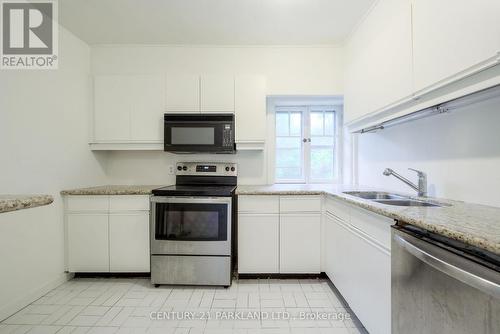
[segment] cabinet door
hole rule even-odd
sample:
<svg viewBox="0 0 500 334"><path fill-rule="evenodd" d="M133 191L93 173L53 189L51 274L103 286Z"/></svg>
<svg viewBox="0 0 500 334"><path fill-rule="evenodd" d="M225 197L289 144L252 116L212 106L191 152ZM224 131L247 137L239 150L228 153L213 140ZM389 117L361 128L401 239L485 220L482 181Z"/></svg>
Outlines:
<svg viewBox="0 0 500 334"><path fill-rule="evenodd" d="M336 254L334 245L337 237L335 232L334 219L331 215L325 213L324 217L325 235L323 239L325 244L324 247L324 260L325 272L329 278L334 276L335 263L335 259L338 254Z"/></svg>
<svg viewBox="0 0 500 334"><path fill-rule="evenodd" d="M201 78L201 112L226 113L233 113L235 109L234 94L234 76L230 75L203 75Z"/></svg>
<svg viewBox="0 0 500 334"><path fill-rule="evenodd" d="M71 272L109 272L108 228L108 214L68 214L67 219L68 251L68 270Z"/></svg>
<svg viewBox="0 0 500 334"><path fill-rule="evenodd" d="M320 214L282 214L280 217L280 273L320 273L320 252L321 218Z"/></svg>
<svg viewBox="0 0 500 334"><path fill-rule="evenodd" d="M125 141L130 139L130 116L132 112L134 103L134 84L132 76L96 76L94 80L94 138L95 142Z"/></svg>
<svg viewBox="0 0 500 334"><path fill-rule="evenodd" d="M110 272L150 272L150 266L149 229L149 213L130 213L128 214L110 214L109 219L109 238L110 260Z"/></svg>
<svg viewBox="0 0 500 334"><path fill-rule="evenodd" d="M328 234L331 239L328 240L326 258L327 274L363 324L370 333L384 334L390 333L391 317L391 260L389 250L385 249L354 229L348 224L333 217L328 217L326 221Z"/></svg>
<svg viewBox="0 0 500 334"><path fill-rule="evenodd" d="M130 125L131 133L131 141L163 142L163 116L165 112L165 77L162 75L138 75L133 77L134 101L133 109L131 115L131 121Z"/></svg>
<svg viewBox="0 0 500 334"><path fill-rule="evenodd" d="M376 111L400 100L411 96L413 92L412 71L412 59L411 6L410 0L388 0L378 2L366 19L353 36L348 45L347 52L349 60L346 71L345 99L344 118L346 123L354 120Z"/></svg>
<svg viewBox="0 0 500 334"><path fill-rule="evenodd" d="M239 214L238 219L238 273L279 273L279 215L275 214Z"/></svg>
<svg viewBox="0 0 500 334"><path fill-rule="evenodd" d="M489 58L497 57L500 50L500 0L480 0L476 1L460 0L413 0L413 28L415 87L417 91L450 77L481 63Z"/></svg>
<svg viewBox="0 0 500 334"><path fill-rule="evenodd" d="M167 112L178 113L200 113L200 79L198 75L184 74L168 74L166 78L166 108Z"/></svg>
<svg viewBox="0 0 500 334"><path fill-rule="evenodd" d="M249 75L239 75L235 77L235 106L236 142L264 142L266 138L266 78L263 76Z"/></svg>

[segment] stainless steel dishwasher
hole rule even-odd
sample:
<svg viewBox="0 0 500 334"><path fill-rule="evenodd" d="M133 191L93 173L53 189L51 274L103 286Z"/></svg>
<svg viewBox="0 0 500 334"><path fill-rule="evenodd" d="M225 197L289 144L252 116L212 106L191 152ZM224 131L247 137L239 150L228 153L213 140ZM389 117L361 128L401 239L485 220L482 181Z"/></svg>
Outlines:
<svg viewBox="0 0 500 334"><path fill-rule="evenodd" d="M391 268L392 274L392 334L448 334L496 334L500 333L500 256L484 251L408 225L404 226L395 225L392 230Z"/></svg>

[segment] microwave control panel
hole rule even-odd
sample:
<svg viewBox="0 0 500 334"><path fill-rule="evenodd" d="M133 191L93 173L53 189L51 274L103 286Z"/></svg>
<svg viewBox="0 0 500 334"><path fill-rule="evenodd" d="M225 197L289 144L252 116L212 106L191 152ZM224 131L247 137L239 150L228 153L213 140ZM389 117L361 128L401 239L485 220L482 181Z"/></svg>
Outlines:
<svg viewBox="0 0 500 334"><path fill-rule="evenodd" d="M233 145L233 135L232 124L228 123L229 124L223 124L222 147L232 147Z"/></svg>

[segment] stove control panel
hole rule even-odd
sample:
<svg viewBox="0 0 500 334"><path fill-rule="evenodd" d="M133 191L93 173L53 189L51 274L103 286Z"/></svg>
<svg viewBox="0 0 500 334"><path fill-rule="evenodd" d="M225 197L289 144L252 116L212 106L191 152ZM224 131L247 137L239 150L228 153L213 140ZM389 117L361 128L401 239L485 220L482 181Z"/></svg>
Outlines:
<svg viewBox="0 0 500 334"><path fill-rule="evenodd" d="M218 162L214 163L206 162L179 162L176 166L176 175L196 175L203 176L201 175L214 176L237 176L237 164L235 163Z"/></svg>
<svg viewBox="0 0 500 334"><path fill-rule="evenodd" d="M215 165L203 165L199 164L201 165L196 165L196 172L201 173L212 173L217 172L217 166Z"/></svg>

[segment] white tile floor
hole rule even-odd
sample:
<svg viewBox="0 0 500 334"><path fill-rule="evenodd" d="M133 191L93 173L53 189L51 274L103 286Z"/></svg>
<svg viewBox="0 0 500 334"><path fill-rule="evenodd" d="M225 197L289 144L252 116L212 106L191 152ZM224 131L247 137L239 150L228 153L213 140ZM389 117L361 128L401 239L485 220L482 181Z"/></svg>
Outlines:
<svg viewBox="0 0 500 334"><path fill-rule="evenodd" d="M130 279L99 278L95 279L74 279L58 287L0 324L0 333L44 333L111 333L130 334L134 333L169 334L223 334L227 333L248 334L316 333L320 334L333 333L366 333L362 327L357 327L357 321L342 318L353 313L345 308L330 287L327 281L322 279L306 280L289 279L283 280L264 279L254 280L234 280L231 288L187 287L162 286L156 289L150 284L149 279ZM324 319L310 319L319 315ZM159 319L168 316L172 319Z"/></svg>

